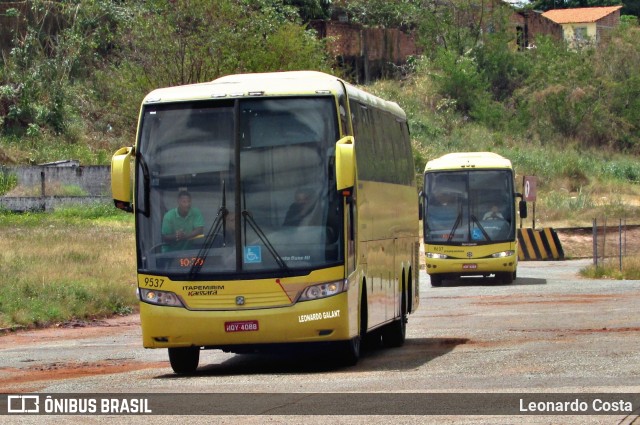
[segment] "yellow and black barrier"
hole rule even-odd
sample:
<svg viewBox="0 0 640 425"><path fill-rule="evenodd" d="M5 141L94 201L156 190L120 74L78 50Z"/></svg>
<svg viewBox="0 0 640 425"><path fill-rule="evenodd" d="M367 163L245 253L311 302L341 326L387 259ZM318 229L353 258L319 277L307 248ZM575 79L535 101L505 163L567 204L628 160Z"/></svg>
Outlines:
<svg viewBox="0 0 640 425"><path fill-rule="evenodd" d="M519 242L518 259L521 261L549 260L564 260L564 252L557 234L552 228L544 228L540 230L526 228L524 229L518 229L518 244Z"/></svg>

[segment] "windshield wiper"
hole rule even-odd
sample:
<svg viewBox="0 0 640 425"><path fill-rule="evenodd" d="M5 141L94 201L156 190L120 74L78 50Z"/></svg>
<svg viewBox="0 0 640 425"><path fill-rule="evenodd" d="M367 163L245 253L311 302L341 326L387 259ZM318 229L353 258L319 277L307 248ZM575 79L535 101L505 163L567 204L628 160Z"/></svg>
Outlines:
<svg viewBox="0 0 640 425"><path fill-rule="evenodd" d="M253 230L258 236L267 249L273 257L278 265L282 270L290 270L282 258L277 252L264 233L260 228L249 211L243 209L242 215Z"/></svg>
<svg viewBox="0 0 640 425"><path fill-rule="evenodd" d="M226 192L225 183L223 180L222 185L222 200L221 205L212 224L198 253L197 256L198 261L194 261L189 271L189 278L192 279L198 275L205 261L206 256L213 245L214 242L219 233L220 228L222 228L223 245L226 245L226 217L229 212L226 206Z"/></svg>
<svg viewBox="0 0 640 425"><path fill-rule="evenodd" d="M447 242L451 242L454 236L456 231L462 220L462 210L460 210L452 229L449 234L447 240Z"/></svg>

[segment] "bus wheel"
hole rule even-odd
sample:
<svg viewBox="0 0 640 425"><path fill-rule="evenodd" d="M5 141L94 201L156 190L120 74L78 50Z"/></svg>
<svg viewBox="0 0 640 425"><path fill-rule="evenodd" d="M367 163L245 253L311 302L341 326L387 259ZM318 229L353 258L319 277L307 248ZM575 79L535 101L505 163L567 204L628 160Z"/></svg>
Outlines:
<svg viewBox="0 0 640 425"><path fill-rule="evenodd" d="M168 348L170 364L174 372L178 374L191 374L195 372L198 366L199 361L200 349L199 347L181 347L177 348Z"/></svg>
<svg viewBox="0 0 640 425"><path fill-rule="evenodd" d="M431 286L433 287L437 287L441 286L442 282L443 279L441 275L433 274L431 275L430 276Z"/></svg>
<svg viewBox="0 0 640 425"><path fill-rule="evenodd" d="M352 366L356 365L360 357L361 345L361 338L359 335L349 340L340 342L340 347L338 351L338 363L343 366Z"/></svg>
<svg viewBox="0 0 640 425"><path fill-rule="evenodd" d="M406 337L406 325L407 321L405 296L403 291L401 303L401 313L400 318L385 326L382 331L382 342L384 347L399 347L404 344Z"/></svg>
<svg viewBox="0 0 640 425"><path fill-rule="evenodd" d="M511 272L503 272L501 273L496 273L496 280L503 284L510 284L513 282L514 278L514 274Z"/></svg>
<svg viewBox="0 0 640 425"><path fill-rule="evenodd" d="M338 342L337 359L338 364L345 366L354 366L359 361L362 342L369 337L366 332L368 320L368 312L366 290L366 281L363 281L363 287L365 288L361 296L361 302L359 326L359 330L358 335L346 341Z"/></svg>

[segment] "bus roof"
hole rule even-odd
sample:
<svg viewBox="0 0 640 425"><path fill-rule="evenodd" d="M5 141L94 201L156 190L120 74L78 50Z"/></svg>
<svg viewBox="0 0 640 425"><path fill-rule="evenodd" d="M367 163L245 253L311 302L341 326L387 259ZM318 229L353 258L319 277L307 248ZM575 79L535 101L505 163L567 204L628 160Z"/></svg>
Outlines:
<svg viewBox="0 0 640 425"><path fill-rule="evenodd" d="M154 90L145 97L143 104L161 103L228 98L250 98L307 95L338 94L344 92L344 86L350 98L382 109L402 118L407 119L405 113L395 102L387 101L355 87L332 75L316 71L288 71L284 72L238 74L224 76L210 82L163 88Z"/></svg>
<svg viewBox="0 0 640 425"><path fill-rule="evenodd" d="M428 162L425 167L425 172L442 171L450 171L473 168L478 169L512 169L511 161L495 153L489 152L463 152L461 153L452 153L444 155Z"/></svg>

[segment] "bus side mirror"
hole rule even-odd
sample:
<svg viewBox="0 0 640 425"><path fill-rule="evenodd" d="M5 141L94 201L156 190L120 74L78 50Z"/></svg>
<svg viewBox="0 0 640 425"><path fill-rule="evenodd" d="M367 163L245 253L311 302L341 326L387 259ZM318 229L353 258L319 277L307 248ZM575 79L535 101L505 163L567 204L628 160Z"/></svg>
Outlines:
<svg viewBox="0 0 640 425"><path fill-rule="evenodd" d="M124 147L115 152L111 161L111 178L112 196L116 207L125 211L129 212L133 211L132 201L130 165L134 149L133 147Z"/></svg>
<svg viewBox="0 0 640 425"><path fill-rule="evenodd" d="M354 142L353 136L345 136L336 143L336 172L337 190L339 191L354 186L355 182Z"/></svg>
<svg viewBox="0 0 640 425"><path fill-rule="evenodd" d="M519 210L520 218L527 218L528 213L527 212L527 205L525 200L521 199L519 202Z"/></svg>
<svg viewBox="0 0 640 425"><path fill-rule="evenodd" d="M423 216L424 216L423 212L424 204L424 193L421 189L421 191L419 191L418 198L419 216L419 220L423 220Z"/></svg>

